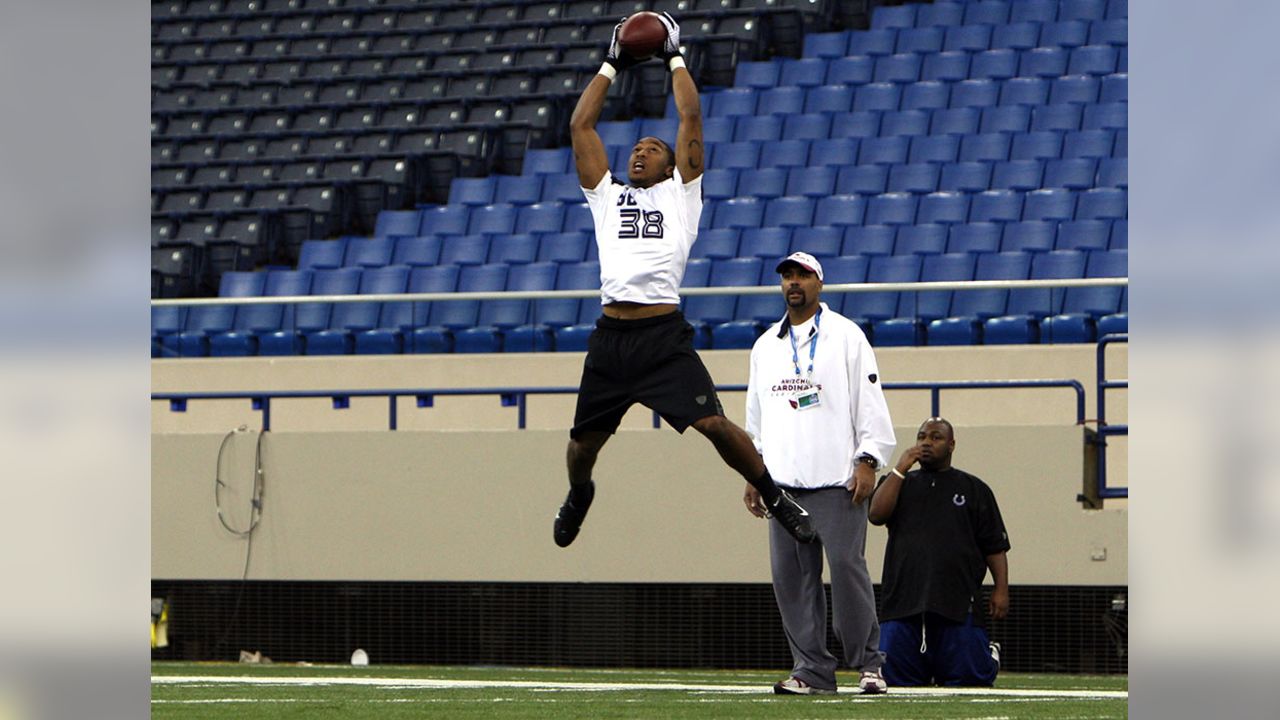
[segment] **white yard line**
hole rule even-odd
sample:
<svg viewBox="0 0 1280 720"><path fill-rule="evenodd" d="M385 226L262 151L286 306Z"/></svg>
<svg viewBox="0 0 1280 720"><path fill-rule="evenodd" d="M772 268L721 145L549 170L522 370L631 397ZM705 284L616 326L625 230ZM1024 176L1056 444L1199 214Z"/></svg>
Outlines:
<svg viewBox="0 0 1280 720"><path fill-rule="evenodd" d="M379 687L389 689L520 689L600 692L614 691L668 691L755 694L773 692L768 685L721 685L706 684L573 682L372 677L326 677L187 675L152 675L152 685L238 685L310 686L350 685ZM964 688L891 688L889 694L899 696L962 696L1028 698L1128 699L1128 691L1062 689ZM842 693L861 694L857 689L841 689Z"/></svg>

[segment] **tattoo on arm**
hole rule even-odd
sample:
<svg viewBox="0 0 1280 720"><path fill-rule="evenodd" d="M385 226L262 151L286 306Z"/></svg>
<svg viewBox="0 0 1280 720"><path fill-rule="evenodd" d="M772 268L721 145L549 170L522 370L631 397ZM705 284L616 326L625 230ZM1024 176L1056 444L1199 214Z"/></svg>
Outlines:
<svg viewBox="0 0 1280 720"><path fill-rule="evenodd" d="M688 151L690 168L699 169L702 163L702 144L699 140L693 139L688 142Z"/></svg>

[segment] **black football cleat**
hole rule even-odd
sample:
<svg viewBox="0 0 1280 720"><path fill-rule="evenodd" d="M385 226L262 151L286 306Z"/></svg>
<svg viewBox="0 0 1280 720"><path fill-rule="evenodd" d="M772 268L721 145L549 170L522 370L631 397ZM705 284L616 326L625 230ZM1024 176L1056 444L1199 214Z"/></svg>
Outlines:
<svg viewBox="0 0 1280 720"><path fill-rule="evenodd" d="M589 481L585 490L576 492L572 488L556 515L554 523L554 541L558 547L568 547L576 539L593 499L595 487L593 481Z"/></svg>
<svg viewBox="0 0 1280 720"><path fill-rule="evenodd" d="M768 509L770 515L780 523L783 527L796 541L806 544L811 543L816 539L817 535L810 522L808 512L793 499L786 491L779 488L780 495Z"/></svg>

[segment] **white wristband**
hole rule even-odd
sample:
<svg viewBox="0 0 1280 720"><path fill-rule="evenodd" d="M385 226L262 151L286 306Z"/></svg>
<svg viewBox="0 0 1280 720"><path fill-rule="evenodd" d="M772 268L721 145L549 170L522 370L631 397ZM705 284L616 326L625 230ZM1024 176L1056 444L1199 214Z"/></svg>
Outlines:
<svg viewBox="0 0 1280 720"><path fill-rule="evenodd" d="M895 475L901 479L905 479L905 476L899 471L894 467L890 470L890 474Z"/></svg>
<svg viewBox="0 0 1280 720"><path fill-rule="evenodd" d="M686 68L684 60L681 56L678 55L671 58L668 62L669 71L674 72L678 68Z"/></svg>
<svg viewBox="0 0 1280 720"><path fill-rule="evenodd" d="M613 66L606 62L607 63L603 63L597 74L605 76L611 83L614 80L617 74L617 70Z"/></svg>

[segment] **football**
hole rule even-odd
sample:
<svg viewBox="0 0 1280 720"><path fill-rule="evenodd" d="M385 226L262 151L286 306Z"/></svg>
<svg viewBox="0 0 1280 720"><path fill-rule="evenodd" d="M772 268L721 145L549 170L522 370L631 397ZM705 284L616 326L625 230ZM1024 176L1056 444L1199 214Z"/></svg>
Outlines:
<svg viewBox="0 0 1280 720"><path fill-rule="evenodd" d="M660 50L667 38L666 27L655 12L643 11L632 15L623 22L619 32L619 44L625 53L636 59L648 59Z"/></svg>

